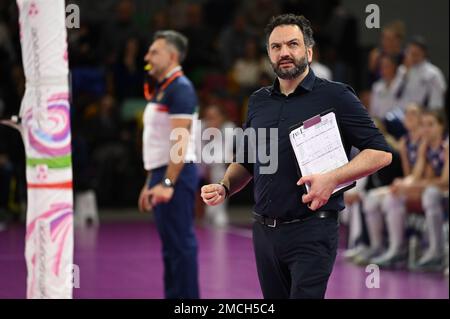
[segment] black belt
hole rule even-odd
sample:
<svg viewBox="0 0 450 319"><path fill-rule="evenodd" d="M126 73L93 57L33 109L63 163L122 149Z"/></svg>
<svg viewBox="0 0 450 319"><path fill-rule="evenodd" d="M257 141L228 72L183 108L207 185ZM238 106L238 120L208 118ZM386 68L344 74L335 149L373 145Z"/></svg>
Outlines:
<svg viewBox="0 0 450 319"><path fill-rule="evenodd" d="M318 211L311 214L311 215L300 218L288 220L279 219L266 216L258 214L254 212L253 215L254 220L268 227L274 228L282 224L287 224L307 221L307 220L315 218L320 218L318 219L327 218L332 218L337 220L338 216L338 211Z"/></svg>

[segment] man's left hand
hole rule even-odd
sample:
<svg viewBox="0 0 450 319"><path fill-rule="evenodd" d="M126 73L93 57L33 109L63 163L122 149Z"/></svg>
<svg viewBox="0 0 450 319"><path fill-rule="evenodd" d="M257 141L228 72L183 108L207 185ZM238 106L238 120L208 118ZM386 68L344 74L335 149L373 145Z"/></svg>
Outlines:
<svg viewBox="0 0 450 319"><path fill-rule="evenodd" d="M166 203L171 200L171 199L173 195L174 191L173 187L165 187L160 184L158 184L149 190L149 196L151 196L151 203L153 207L161 203Z"/></svg>
<svg viewBox="0 0 450 319"><path fill-rule="evenodd" d="M338 185L332 175L328 173L322 174L315 174L307 176L302 176L296 184L299 185L308 184L310 188L308 193L302 196L302 203L308 203L308 208L314 211L318 209L327 203L332 193L337 186Z"/></svg>

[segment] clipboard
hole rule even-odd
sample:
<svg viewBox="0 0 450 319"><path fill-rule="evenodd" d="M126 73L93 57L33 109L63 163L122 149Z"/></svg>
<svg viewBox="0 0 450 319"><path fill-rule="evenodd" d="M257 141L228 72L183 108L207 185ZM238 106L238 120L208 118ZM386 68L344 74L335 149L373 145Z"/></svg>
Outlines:
<svg viewBox="0 0 450 319"><path fill-rule="evenodd" d="M340 128L338 119L336 115L335 109L331 108L317 115L290 127L289 130L289 137L292 149L297 163L296 167L299 176L323 173L335 169L348 163L349 159L346 153ZM332 194L331 197L337 196L350 189L356 186L356 181L352 181L338 186ZM305 194L309 192L309 187L305 184L302 185Z"/></svg>

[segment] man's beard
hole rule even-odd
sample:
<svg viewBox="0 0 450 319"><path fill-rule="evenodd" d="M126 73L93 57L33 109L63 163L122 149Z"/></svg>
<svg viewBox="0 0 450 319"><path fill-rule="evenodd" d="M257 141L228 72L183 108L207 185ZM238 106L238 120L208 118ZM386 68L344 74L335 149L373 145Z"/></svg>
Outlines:
<svg viewBox="0 0 450 319"><path fill-rule="evenodd" d="M271 63L272 66L274 71L279 78L286 80L291 80L296 78L305 72L306 69L308 65L308 63L305 55L302 58L298 59L285 58L281 60L277 63ZM280 67L280 63L282 63L283 62L290 62L294 64L294 67L289 69L284 69Z"/></svg>

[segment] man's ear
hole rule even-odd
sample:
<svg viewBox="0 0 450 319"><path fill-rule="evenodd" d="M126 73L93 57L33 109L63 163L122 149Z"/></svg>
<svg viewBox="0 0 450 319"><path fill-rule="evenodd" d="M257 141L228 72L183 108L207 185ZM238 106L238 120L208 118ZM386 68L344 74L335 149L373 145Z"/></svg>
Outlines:
<svg viewBox="0 0 450 319"><path fill-rule="evenodd" d="M307 59L309 64L312 63L313 53L313 48L311 47L307 47L306 54L307 52Z"/></svg>
<svg viewBox="0 0 450 319"><path fill-rule="evenodd" d="M176 63L178 63L179 59L179 54L176 50L172 50L171 53L171 60L175 62Z"/></svg>
<svg viewBox="0 0 450 319"><path fill-rule="evenodd" d="M179 53L174 47L170 47L170 57L171 61L175 62L176 63L180 62L179 61Z"/></svg>

